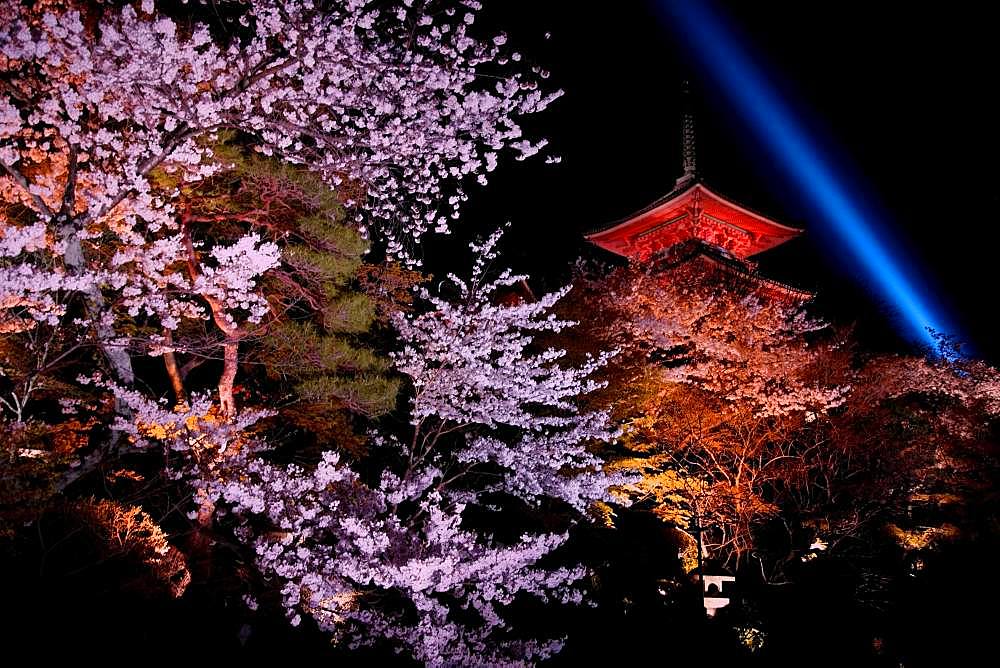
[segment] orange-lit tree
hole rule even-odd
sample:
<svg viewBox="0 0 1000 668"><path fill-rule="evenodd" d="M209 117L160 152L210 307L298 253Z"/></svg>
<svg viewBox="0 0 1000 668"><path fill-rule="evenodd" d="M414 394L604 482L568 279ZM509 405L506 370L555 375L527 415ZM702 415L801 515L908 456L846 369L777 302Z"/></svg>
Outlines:
<svg viewBox="0 0 1000 668"><path fill-rule="evenodd" d="M574 298L575 307L600 311L605 317L587 319L592 336L621 352L608 369L610 383L601 400L611 405L624 431L617 467L642 474L641 481L620 491L682 531L701 525L706 554L736 565L751 553L759 557L768 577L780 578L783 562L806 553L810 543L822 550L892 522L930 480L942 481L941 467L960 468L980 442L995 411L996 372L980 362L950 362L944 357L865 355L854 346L850 335L806 314L802 301L768 291L752 280L697 260L679 263L676 249L644 267L623 267L608 272L582 271ZM767 526L780 526L788 536L765 546L758 531Z"/></svg>
<svg viewBox="0 0 1000 668"><path fill-rule="evenodd" d="M609 315L594 334L622 351L616 362L613 402L625 432L621 443L627 453L616 466L643 473L642 480L622 491L683 531L696 521L703 526L707 550L713 555L738 560L753 547L753 527L779 512L772 489L796 480L818 446L806 437L819 417L842 402L846 390L837 377L824 378L814 372L819 353L825 347L809 340L819 340L825 324L805 316L799 303L758 294L750 284L739 283L698 263L676 263L667 255L647 268L627 267L578 283L584 300Z"/></svg>

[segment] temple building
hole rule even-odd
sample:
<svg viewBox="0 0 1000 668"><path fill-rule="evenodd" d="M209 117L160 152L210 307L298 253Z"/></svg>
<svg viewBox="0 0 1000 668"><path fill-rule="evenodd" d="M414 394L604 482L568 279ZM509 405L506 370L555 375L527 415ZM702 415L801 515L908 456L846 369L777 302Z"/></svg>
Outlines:
<svg viewBox="0 0 1000 668"><path fill-rule="evenodd" d="M707 270L716 270L768 294L787 299L809 299L812 294L761 276L751 258L798 236L803 230L787 226L746 208L709 189L699 178L696 167L695 138L693 116L688 110L683 117L683 172L669 192L647 206L624 218L608 224L584 236L588 241L605 250L638 263L666 261L672 264L694 262L704 264Z"/></svg>

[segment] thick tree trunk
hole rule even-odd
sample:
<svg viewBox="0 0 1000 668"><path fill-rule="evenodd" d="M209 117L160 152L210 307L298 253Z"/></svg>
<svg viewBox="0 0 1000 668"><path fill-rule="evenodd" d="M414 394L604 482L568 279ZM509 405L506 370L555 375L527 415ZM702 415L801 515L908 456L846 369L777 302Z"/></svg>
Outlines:
<svg viewBox="0 0 1000 668"><path fill-rule="evenodd" d="M236 414L236 406L233 394L234 383L238 367L238 342L236 338L230 337L224 345L224 367L218 385L221 412L225 416L231 418Z"/></svg>

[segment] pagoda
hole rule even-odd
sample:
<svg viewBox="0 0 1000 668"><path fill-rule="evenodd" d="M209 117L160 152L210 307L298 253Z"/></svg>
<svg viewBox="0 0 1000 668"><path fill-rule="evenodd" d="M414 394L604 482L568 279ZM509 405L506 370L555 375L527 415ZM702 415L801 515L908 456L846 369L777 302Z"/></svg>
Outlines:
<svg viewBox="0 0 1000 668"><path fill-rule="evenodd" d="M711 190L703 184L697 174L694 123L691 111L686 109L682 126L683 148L683 173L668 193L636 212L585 235L588 241L605 250L638 263L644 264L665 259L671 264L695 261L753 284L768 293L787 298L806 299L812 294L763 277L756 273L756 265L750 258L797 237L804 230L787 226L744 207Z"/></svg>

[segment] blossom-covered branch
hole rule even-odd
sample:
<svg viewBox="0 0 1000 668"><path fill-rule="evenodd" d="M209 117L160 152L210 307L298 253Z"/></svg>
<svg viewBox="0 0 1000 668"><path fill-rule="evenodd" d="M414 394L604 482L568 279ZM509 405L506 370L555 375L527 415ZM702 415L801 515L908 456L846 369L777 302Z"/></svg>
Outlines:
<svg viewBox="0 0 1000 668"><path fill-rule="evenodd" d="M499 233L480 246L471 280L451 279L458 292L451 300L421 292L431 307L426 313L396 318L405 344L395 363L414 383L410 433L403 439L379 437L376 451L389 463L375 484L352 471L337 454L328 451L314 468L280 467L254 460L214 489L244 520L263 515L274 526L275 533L243 535L255 548L259 568L280 579L286 607L295 624L302 612L312 615L324 629L365 644L386 640L431 664L522 663L544 658L559 648L560 642L508 639L503 608L522 595L568 602L580 600L581 592L573 585L585 572L574 566L541 567L539 561L566 541L567 532L527 533L500 538L466 527L466 508L487 511L499 497L534 505L543 498L563 501L569 525L590 502L610 499L608 489L629 479L605 473L601 461L587 447L616 437L605 412L580 413L576 402L599 385L588 377L607 359L605 354L576 367L557 365L563 351L533 348L534 334L572 325L551 315L551 307L564 292L547 295L536 302L500 303L500 293L522 279L506 271L490 281L485 266L495 258Z"/></svg>

